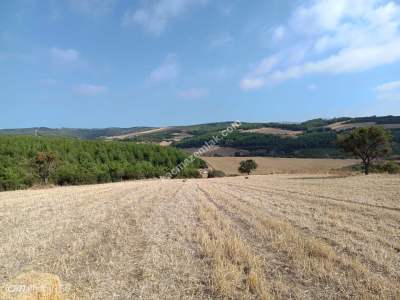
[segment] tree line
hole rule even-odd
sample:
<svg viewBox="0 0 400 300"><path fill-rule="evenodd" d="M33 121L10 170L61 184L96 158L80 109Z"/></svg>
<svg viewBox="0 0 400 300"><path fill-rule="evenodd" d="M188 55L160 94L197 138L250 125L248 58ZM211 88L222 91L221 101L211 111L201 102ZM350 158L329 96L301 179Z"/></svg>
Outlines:
<svg viewBox="0 0 400 300"><path fill-rule="evenodd" d="M137 144L129 142L84 141L79 139L46 137L18 136L0 136L0 190L10 190L26 188L41 183L51 183L59 185L71 185L101 183L135 179L151 178L164 176L167 172L185 160L187 154L176 148L147 144ZM177 176L181 177L199 177L198 169L206 166L203 161L197 159Z"/></svg>

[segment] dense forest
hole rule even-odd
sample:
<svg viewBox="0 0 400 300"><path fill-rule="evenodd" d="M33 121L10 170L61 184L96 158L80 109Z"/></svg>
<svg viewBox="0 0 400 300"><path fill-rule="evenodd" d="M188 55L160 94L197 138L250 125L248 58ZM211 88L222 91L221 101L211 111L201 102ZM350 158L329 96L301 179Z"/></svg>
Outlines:
<svg viewBox="0 0 400 300"><path fill-rule="evenodd" d="M66 138L22 136L0 136L0 190L9 190L29 187L40 182L40 165L38 165L38 154L49 153L54 157L54 169L50 174L49 182L60 185L70 185L100 183L133 179L153 178L162 176L184 160L188 156L179 149L148 144L138 144L127 142L83 141L78 139ZM197 169L206 165L202 160L196 160L180 173L178 177L195 177L199 176Z"/></svg>
<svg viewBox="0 0 400 300"><path fill-rule="evenodd" d="M386 116L376 116L364 117L360 117L354 118L347 122L348 123L356 123L369 122L373 122L377 124L400 124L400 116L395 116L390 115Z"/></svg>

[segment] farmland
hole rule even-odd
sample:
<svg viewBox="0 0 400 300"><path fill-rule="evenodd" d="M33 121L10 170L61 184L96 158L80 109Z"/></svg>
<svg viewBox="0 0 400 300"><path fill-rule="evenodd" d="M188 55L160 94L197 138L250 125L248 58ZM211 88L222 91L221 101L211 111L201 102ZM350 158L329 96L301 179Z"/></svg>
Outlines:
<svg viewBox="0 0 400 300"><path fill-rule="evenodd" d="M241 160L251 159L255 160L258 166L254 173L258 175L264 175L274 173L328 173L334 171L338 171L343 168L357 164L359 161L352 159L310 159L288 158L257 157L201 157L211 168L222 171L228 175L232 175L239 174L238 167Z"/></svg>
<svg viewBox="0 0 400 300"><path fill-rule="evenodd" d="M345 177L297 174L286 175L250 176L248 180L241 177L212 179L166 180L149 180L86 186L60 187L44 190L31 190L0 193L0 286L6 287L9 280L28 270L51 273L60 276L67 295L72 299L277 299L388 298L399 298L400 263L400 177L385 175L357 176Z"/></svg>

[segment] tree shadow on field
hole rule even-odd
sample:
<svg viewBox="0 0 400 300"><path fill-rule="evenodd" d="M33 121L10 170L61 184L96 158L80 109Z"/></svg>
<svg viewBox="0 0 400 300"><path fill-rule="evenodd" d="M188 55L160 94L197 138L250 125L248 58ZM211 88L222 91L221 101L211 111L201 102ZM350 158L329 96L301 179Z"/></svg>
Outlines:
<svg viewBox="0 0 400 300"><path fill-rule="evenodd" d="M299 177L293 177L287 179L300 180L313 180L330 179L338 179L351 177L353 175L332 175L328 176L317 176Z"/></svg>

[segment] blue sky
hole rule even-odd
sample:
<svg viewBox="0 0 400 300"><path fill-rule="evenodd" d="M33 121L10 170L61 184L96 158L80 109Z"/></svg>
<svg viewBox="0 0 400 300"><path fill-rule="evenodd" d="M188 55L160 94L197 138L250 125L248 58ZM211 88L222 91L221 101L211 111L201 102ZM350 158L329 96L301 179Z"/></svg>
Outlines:
<svg viewBox="0 0 400 300"><path fill-rule="evenodd" d="M57 127L162 126L232 120L249 121L298 121L319 117L400 114L400 3L396 1L372 0L335 0L305 1L263 0L64 0L15 0L0 2L0 128L44 126Z"/></svg>

